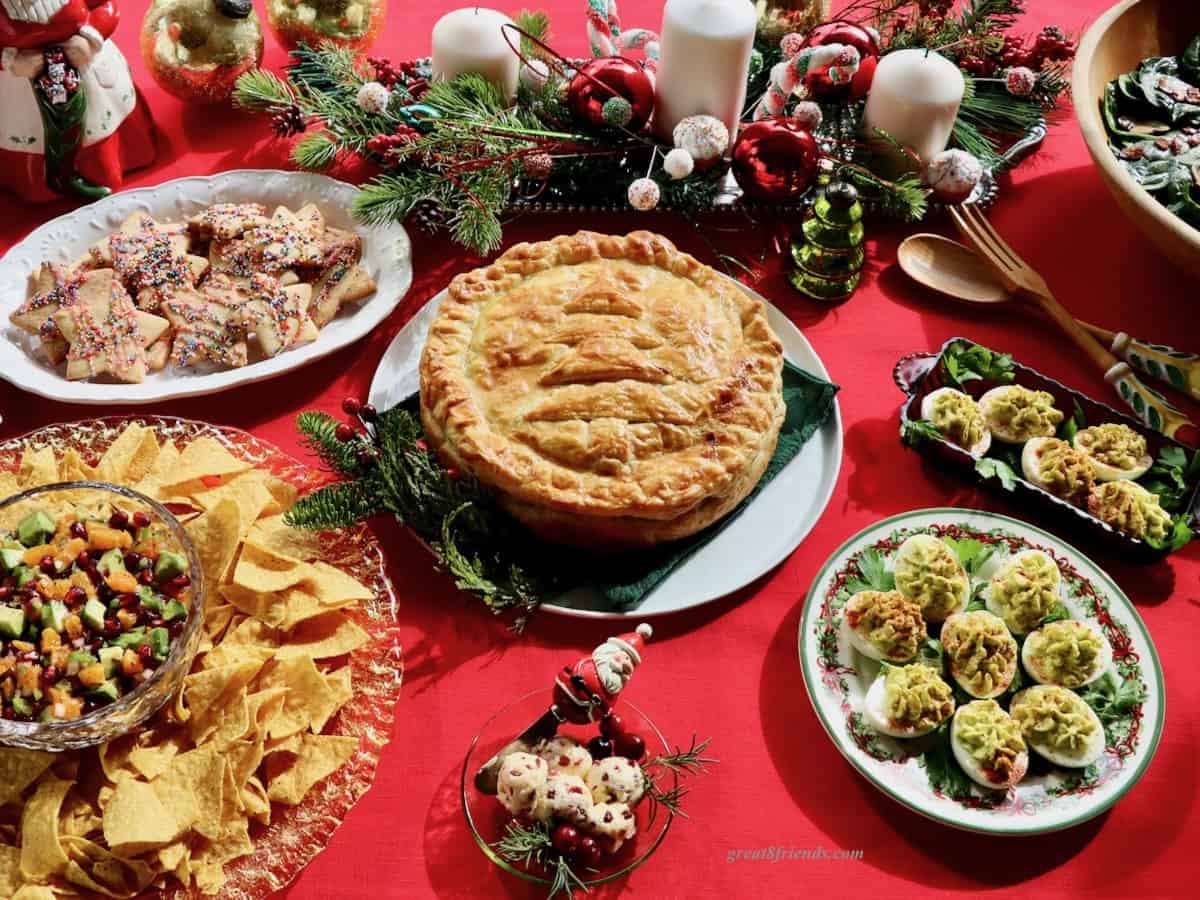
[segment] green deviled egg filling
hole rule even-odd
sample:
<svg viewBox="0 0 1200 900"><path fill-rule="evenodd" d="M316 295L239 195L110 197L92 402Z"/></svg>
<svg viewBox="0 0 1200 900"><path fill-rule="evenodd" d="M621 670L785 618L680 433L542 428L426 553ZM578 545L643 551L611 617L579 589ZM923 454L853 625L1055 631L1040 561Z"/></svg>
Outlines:
<svg viewBox="0 0 1200 900"><path fill-rule="evenodd" d="M913 658L926 638L927 628L919 606L896 591L861 591L849 599L846 609L846 621L854 633L879 654L877 658L902 662Z"/></svg>
<svg viewBox="0 0 1200 900"><path fill-rule="evenodd" d="M1093 515L1117 529L1129 535L1155 544L1163 542L1173 529L1171 515L1159 505L1159 497L1132 481L1122 480L1100 484L1093 488L1088 500L1088 509Z"/></svg>
<svg viewBox="0 0 1200 900"><path fill-rule="evenodd" d="M1108 423L1082 429L1075 435L1075 442L1078 447L1098 462L1118 470L1127 471L1140 467L1148 452L1146 439L1128 426L1120 423Z"/></svg>
<svg viewBox="0 0 1200 900"><path fill-rule="evenodd" d="M1057 566L1049 556L1039 551L1023 551L1006 563L991 581L987 603L989 610L1000 617L1014 634L1025 634L1033 630L1059 600L1058 590L1061 577Z"/></svg>
<svg viewBox="0 0 1200 900"><path fill-rule="evenodd" d="M1047 624L1026 638L1027 653L1040 681L1044 681L1070 688L1081 687L1093 678L1102 662L1105 646L1103 639L1094 630L1083 623L1075 620L1062 620Z"/></svg>
<svg viewBox="0 0 1200 900"><path fill-rule="evenodd" d="M1096 480L1096 472L1088 456L1065 441L1057 438L1043 438L1028 442L1022 456L1022 467L1029 479L1054 495L1078 503L1084 503Z"/></svg>
<svg viewBox="0 0 1200 900"><path fill-rule="evenodd" d="M969 580L955 554L942 540L927 534L919 534L906 539L897 552L895 566L896 587L904 596L918 604L924 617L930 621L941 621L965 605L969 588Z"/></svg>
<svg viewBox="0 0 1200 900"><path fill-rule="evenodd" d="M1095 717L1085 702L1073 692L1058 686L1042 685L1029 688L1019 694L1011 705L1011 715L1020 727L1023 736L1028 743L1068 757L1083 756L1098 739L1099 726Z"/></svg>
<svg viewBox="0 0 1200 900"><path fill-rule="evenodd" d="M942 435L963 449L971 450L979 444L987 430L986 425L975 401L968 395L959 391L946 389L936 392L936 396L931 396L927 417Z"/></svg>
<svg viewBox="0 0 1200 900"><path fill-rule="evenodd" d="M885 674L884 697L885 709L891 723L905 729L929 731L948 719L954 712L955 706L952 689L933 669L918 663L901 667L892 668Z"/></svg>
<svg viewBox="0 0 1200 900"><path fill-rule="evenodd" d="M987 611L975 611L952 616L944 626L940 637L954 677L967 692L975 697L987 698L997 696L1007 689L1013 678L1017 653L1017 645L1002 620Z"/></svg>
<svg viewBox="0 0 1200 900"><path fill-rule="evenodd" d="M1009 385L989 390L980 401L981 411L994 436L1011 443L1022 443L1036 437L1048 437L1054 435L1065 415L1054 406L1054 397L1047 392L1033 390L1017 385Z"/></svg>
<svg viewBox="0 0 1200 900"><path fill-rule="evenodd" d="M955 715L954 739L978 766L995 784L1004 784L1013 780L1014 768L1019 765L1018 760L1027 749L1019 724L992 699L973 701L962 706Z"/></svg>

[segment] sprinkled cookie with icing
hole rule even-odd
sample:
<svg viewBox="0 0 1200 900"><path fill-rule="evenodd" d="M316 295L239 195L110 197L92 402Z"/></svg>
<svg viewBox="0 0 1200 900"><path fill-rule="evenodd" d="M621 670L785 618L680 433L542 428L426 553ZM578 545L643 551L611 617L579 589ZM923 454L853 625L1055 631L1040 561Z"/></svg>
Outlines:
<svg viewBox="0 0 1200 900"><path fill-rule="evenodd" d="M312 290L309 284L300 284L284 287L275 279L267 275L257 274L251 277L248 289L249 298L242 308L246 328L255 334L264 355L270 358L289 348L316 340L318 330L307 312Z"/></svg>
<svg viewBox="0 0 1200 900"><path fill-rule="evenodd" d="M133 383L143 382L148 370L145 348L156 341L168 328L167 320L139 311L134 305L124 287L111 268L89 272L78 290L76 302L57 310L54 317L56 324L69 345L66 373L68 379L76 380L108 374L118 380Z"/></svg>
<svg viewBox="0 0 1200 900"><path fill-rule="evenodd" d="M187 220L193 234L201 240L217 240L226 241L235 239L247 231L267 225L269 221L265 207L256 203L220 203L209 207L199 214Z"/></svg>

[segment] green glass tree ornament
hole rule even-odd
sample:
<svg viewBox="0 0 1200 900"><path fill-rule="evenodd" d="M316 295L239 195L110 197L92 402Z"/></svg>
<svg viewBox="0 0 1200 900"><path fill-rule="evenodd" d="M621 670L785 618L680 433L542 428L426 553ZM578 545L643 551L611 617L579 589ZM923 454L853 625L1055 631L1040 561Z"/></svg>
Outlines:
<svg viewBox="0 0 1200 900"><path fill-rule="evenodd" d="M791 251L793 266L788 276L793 287L807 296L820 300L833 302L846 299L857 289L865 261L863 211L856 188L848 182L835 181L825 188L814 203L801 228L802 238L792 242Z"/></svg>

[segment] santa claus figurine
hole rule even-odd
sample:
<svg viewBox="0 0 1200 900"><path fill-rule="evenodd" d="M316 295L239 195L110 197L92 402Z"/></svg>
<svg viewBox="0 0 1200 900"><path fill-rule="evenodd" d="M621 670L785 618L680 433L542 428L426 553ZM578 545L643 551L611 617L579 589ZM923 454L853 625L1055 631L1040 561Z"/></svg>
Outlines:
<svg viewBox="0 0 1200 900"><path fill-rule="evenodd" d="M563 668L557 677L553 694L555 705L562 717L571 722L582 723L598 721L616 704L619 695L640 663L645 642L653 635L651 625L642 623L632 632L610 638L594 650L591 655Z"/></svg>
<svg viewBox="0 0 1200 900"><path fill-rule="evenodd" d="M0 0L0 189L6 189L31 202L47 201L64 194L96 199L119 187L125 172L150 164L155 156L153 126L145 106L133 84L128 64L110 38L120 20L116 0Z"/></svg>

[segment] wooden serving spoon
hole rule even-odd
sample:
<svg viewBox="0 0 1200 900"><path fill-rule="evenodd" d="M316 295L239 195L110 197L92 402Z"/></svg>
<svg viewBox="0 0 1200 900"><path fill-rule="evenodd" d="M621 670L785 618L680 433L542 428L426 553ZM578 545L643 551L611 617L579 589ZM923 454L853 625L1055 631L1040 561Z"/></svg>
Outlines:
<svg viewBox="0 0 1200 900"><path fill-rule="evenodd" d="M899 267L913 280L956 301L981 306L995 306L1021 299L1006 287L988 263L970 248L941 235L925 233L911 236L901 243L898 252ZM1200 356L1175 350L1167 346L1134 340L1126 332L1116 332L1076 319L1077 324L1111 349L1113 353L1143 372L1193 396L1200 400Z"/></svg>

